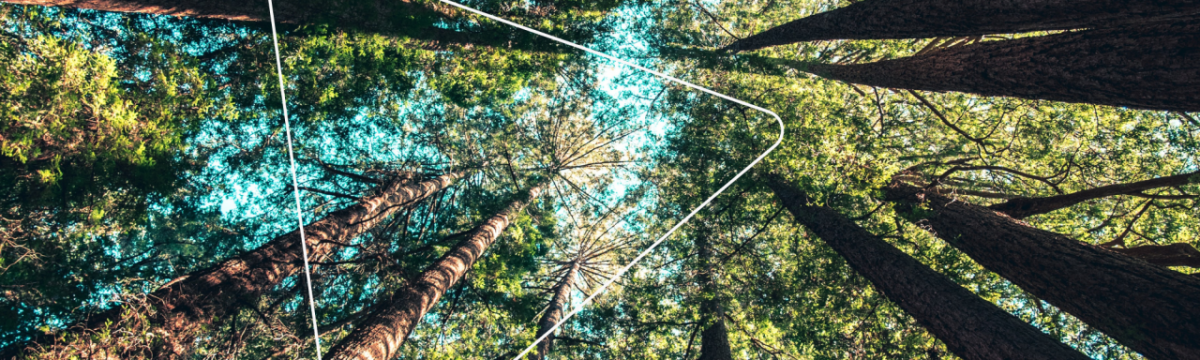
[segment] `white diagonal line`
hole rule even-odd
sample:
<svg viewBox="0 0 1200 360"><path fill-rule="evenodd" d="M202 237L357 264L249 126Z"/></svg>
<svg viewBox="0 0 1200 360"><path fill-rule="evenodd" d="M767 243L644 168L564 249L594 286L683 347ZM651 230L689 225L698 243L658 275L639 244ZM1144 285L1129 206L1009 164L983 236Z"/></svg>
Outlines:
<svg viewBox="0 0 1200 360"><path fill-rule="evenodd" d="M513 359L519 360L531 351L539 343L549 336L568 319L580 311L597 296L607 290L613 283L627 272L649 253L701 210L706 207L717 197L776 148L782 141L784 134L784 125L780 117L772 111L691 83L657 71L617 58L542 32L449 0L439 0L453 6L532 33L604 58L639 70L647 72L670 81L750 108L770 115L776 119L780 127L779 138L767 150L752 161L747 167L740 171L736 175L668 231L648 247L570 312Z"/></svg>
<svg viewBox="0 0 1200 360"><path fill-rule="evenodd" d="M293 150L293 144L287 107L281 63L281 57L277 40L276 27L273 9L273 0L268 0L273 42L274 46L282 107L290 168L290 172L293 182L294 196L296 204L296 211L299 229L305 277L314 336L314 344L316 351L316 359L321 360L320 343L320 337L315 309L315 300L313 294L310 269L301 203Z"/></svg>

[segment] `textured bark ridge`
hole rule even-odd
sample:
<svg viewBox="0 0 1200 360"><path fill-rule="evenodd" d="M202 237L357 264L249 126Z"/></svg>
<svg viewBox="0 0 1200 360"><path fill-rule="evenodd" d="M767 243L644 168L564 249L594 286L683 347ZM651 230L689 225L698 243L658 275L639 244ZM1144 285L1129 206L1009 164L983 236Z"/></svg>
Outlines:
<svg viewBox="0 0 1200 360"><path fill-rule="evenodd" d="M1069 313L1150 359L1200 359L1200 290L1200 279L1049 232L1030 227L1012 218L983 207L953 200L937 194L922 193L920 188L895 182L887 190L888 199L899 204L899 211L908 211L920 224L988 269L1004 277L1023 289ZM920 203L929 209L915 208Z"/></svg>
<svg viewBox="0 0 1200 360"><path fill-rule="evenodd" d="M965 92L989 96L1005 96L1161 110L1200 111L1200 62L1194 61L1200 54L1200 19L1186 22L1164 23L1133 28L1090 30L1002 41L991 41L942 49L922 55L864 64L845 65L817 64L802 65L801 70L831 79L873 86L916 90Z"/></svg>
<svg viewBox="0 0 1200 360"><path fill-rule="evenodd" d="M15 4L49 6L85 9L116 12L158 14L181 17L194 17L238 21L264 22L269 20L268 7L266 1L242 1L220 0L212 1L192 0L31 0L6 0L5 2ZM291 6L283 4L278 4L277 15L281 15L278 21L285 22L293 19L295 15L288 11L283 11Z"/></svg>
<svg viewBox="0 0 1200 360"><path fill-rule="evenodd" d="M166 346L167 357L185 355L200 331L214 320L224 318L240 309L243 305L256 303L256 299L303 267L298 229L278 237L254 250L210 267L176 279L147 296L149 303L157 309L156 322L173 337ZM397 210L410 206L449 186L462 173L452 173L422 182L408 184L408 178L398 179L385 183L375 190L373 195L361 198L356 204L334 212L304 227L310 258L321 258L336 248L335 242L345 243L368 230ZM123 315L125 308L117 307L91 317L85 322L68 329L73 332L93 331L104 328L107 321L114 320Z"/></svg>
<svg viewBox="0 0 1200 360"><path fill-rule="evenodd" d="M330 350L325 359L332 360L347 360L351 359L368 360L392 359L425 313L431 309L445 292L465 275L472 266L499 237L511 222L511 220L543 191L540 185L530 189L527 193L512 202L502 211L487 219L439 259L424 270L419 277L393 294L389 303L373 311L348 335Z"/></svg>
<svg viewBox="0 0 1200 360"><path fill-rule="evenodd" d="M1005 202L989 206L989 208L1019 219L1034 215L1042 214L1074 205L1089 200L1118 195L1136 194L1147 190L1165 187L1180 186L1188 184L1195 178L1200 178L1200 172L1190 173L1158 178L1130 183L1109 185L1062 195L1036 198L1018 197Z"/></svg>
<svg viewBox="0 0 1200 360"><path fill-rule="evenodd" d="M795 187L773 177L768 184L798 222L824 241L842 256L854 270L866 278L891 301L897 304L934 335L945 343L950 351L964 359L1088 359L1084 355L1074 350L957 284L858 226L852 221L828 207L808 205L807 195Z"/></svg>
<svg viewBox="0 0 1200 360"><path fill-rule="evenodd" d="M1167 245L1150 245L1128 248L1110 248L1110 250L1117 252L1146 261L1152 264L1163 266L1184 266L1196 268L1200 268L1200 251L1191 245L1186 243L1176 243Z"/></svg>
<svg viewBox="0 0 1200 360"><path fill-rule="evenodd" d="M580 264L578 260L573 262L556 286L552 289L553 296L544 314L538 324L539 328L535 336L537 338L548 332L557 322L561 320L564 313L565 307L569 298L575 277L580 268ZM551 335L538 344L537 349L533 357L534 360L542 360L546 359L552 349L553 335Z"/></svg>
<svg viewBox="0 0 1200 360"><path fill-rule="evenodd" d="M719 283L716 275L714 261L715 255L708 237L714 233L703 225L696 235L695 245L698 249L702 268L697 279L701 286L703 298L700 305L701 318L704 328L701 333L701 344L699 360L733 360L731 347L729 343L727 327L725 321L725 314L719 294Z"/></svg>
<svg viewBox="0 0 1200 360"><path fill-rule="evenodd" d="M1200 1L1191 0L910 0L865 0L840 8L816 14L781 25L738 41L725 48L729 50L742 51L806 41L842 39L890 39L973 36L992 34L1107 27L1140 24L1156 20L1191 17L1200 14Z"/></svg>
<svg viewBox="0 0 1200 360"><path fill-rule="evenodd" d="M294 25L318 23L327 24L340 28L399 35L430 41L435 44L484 45L501 45L510 39L507 32L480 33L467 33L433 27L435 19L452 17L457 12L449 6L435 1L407 0L288 0L274 2L275 19L278 23ZM245 22L265 23L270 21L267 1L219 0L3 0L14 4L52 6L116 12L139 13Z"/></svg>

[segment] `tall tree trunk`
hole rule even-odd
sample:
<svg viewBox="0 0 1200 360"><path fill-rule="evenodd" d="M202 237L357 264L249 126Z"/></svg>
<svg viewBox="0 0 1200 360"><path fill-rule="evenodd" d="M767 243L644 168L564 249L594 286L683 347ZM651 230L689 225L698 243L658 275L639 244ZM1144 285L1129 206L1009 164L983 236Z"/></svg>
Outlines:
<svg viewBox="0 0 1200 360"><path fill-rule="evenodd" d="M433 25L438 21L455 17L458 11L436 1L408 0L389 1L385 0L290 0L274 2L275 19L278 23L290 25L313 24L327 24L337 28L358 30L391 35L397 35L427 41L430 48L440 48L448 44L468 46L509 46L516 36L526 35L498 28L483 32L464 32L440 28ZM150 14L267 24L270 20L267 1L218 0L1 0L12 4L51 6L117 12ZM548 42L539 42L533 46L523 43L524 49L540 51L558 51L559 47Z"/></svg>
<svg viewBox="0 0 1200 360"><path fill-rule="evenodd" d="M851 220L828 207L810 205L808 197L803 191L777 177L771 177L767 184L792 214L794 218L841 255L854 270L866 278L890 300L902 308L948 347L951 352L967 360L986 359L1088 359L1084 355L1074 350L957 284L857 225Z"/></svg>
<svg viewBox="0 0 1200 360"><path fill-rule="evenodd" d="M719 284L715 269L714 261L716 257L709 238L713 233L707 225L701 225L695 236L696 247L699 251L699 257L702 267L697 279L702 288L701 294L702 298L700 309L702 325L706 327L701 331L701 344L699 360L732 360L733 356L729 342L724 310L719 295Z"/></svg>
<svg viewBox="0 0 1200 360"><path fill-rule="evenodd" d="M897 182L887 188L887 198L899 204L898 211L907 212L933 233L975 260L981 265L1009 280L1023 289L1069 313L1150 359L1200 359L1200 290L1200 280L1165 268L1071 239L1062 235L1030 227L1012 218L983 207L953 200L935 193L923 193L920 188Z"/></svg>
<svg viewBox="0 0 1200 360"><path fill-rule="evenodd" d="M726 47L727 50L743 51L798 42L841 39L888 39L977 36L991 34L1106 27L1140 24L1157 20L1192 17L1200 13L1200 0L1038 0L1032 1L1010 0L864 0L838 9L822 12L781 25L740 40Z"/></svg>
<svg viewBox="0 0 1200 360"><path fill-rule="evenodd" d="M576 260L571 265L553 289L553 296L544 314L538 324L539 328L536 334L535 338L540 337L554 327L556 323L562 319L566 304L569 299L575 277L580 267L580 260ZM535 360L544 360L550 353L554 336L551 335L538 344L537 350L533 358Z"/></svg>
<svg viewBox="0 0 1200 360"><path fill-rule="evenodd" d="M153 14L181 17L192 17L245 22L269 22L270 18L267 1L213 0L206 1L200 0L4 0L11 4L50 6L117 12ZM280 1L274 4L275 17L278 22L288 24L298 24L317 21L352 22L359 22L358 26L379 27L397 17L434 13L436 12L412 1L389 1L299 0L297 1Z"/></svg>
<svg viewBox="0 0 1200 360"><path fill-rule="evenodd" d="M1109 248L1111 250L1161 266L1184 266L1196 268L1200 268L1200 251L1191 245L1186 243L1176 243L1167 245L1149 245L1127 248Z"/></svg>
<svg viewBox="0 0 1200 360"><path fill-rule="evenodd" d="M1068 194L1046 197L1033 198L1021 197L1011 199L1005 202L989 206L989 208L1019 219L1034 215L1042 214L1074 205L1089 200L1119 195L1137 194L1151 189L1186 185L1194 181L1193 178L1200 178L1200 172L1189 173L1129 183L1109 185Z"/></svg>
<svg viewBox="0 0 1200 360"><path fill-rule="evenodd" d="M419 277L393 294L389 303L376 310L356 326L354 330L331 349L325 358L329 360L372 359L390 359L394 357L424 314L432 308L446 291L465 275L472 266L499 237L517 214L541 194L542 185L537 185L512 201L505 209L486 220L438 260L425 269Z"/></svg>
<svg viewBox="0 0 1200 360"><path fill-rule="evenodd" d="M797 69L831 79L880 87L935 91L955 91L991 96L1006 96L1162 110L1200 111L1200 62L1193 61L1200 53L1200 20L1186 22L1166 23L1134 28L1090 30L1002 41L991 41L948 48L910 57L855 65L800 64Z"/></svg>
<svg viewBox="0 0 1200 360"><path fill-rule="evenodd" d="M156 310L154 321L173 336L167 340L166 350L172 357L187 353L199 332L214 321L233 314L245 304L256 304L256 299L302 268L302 252L298 229L280 236L252 251L209 267L175 279L147 296L149 302ZM337 243L345 243L370 229L397 210L413 205L447 187L463 173L456 172L418 183L405 184L409 179L395 179L382 185L371 195L362 198L355 204L334 212L304 227L310 258L322 258L338 247ZM66 330L77 334L104 328L107 322L113 322L125 315L126 308L114 307Z"/></svg>

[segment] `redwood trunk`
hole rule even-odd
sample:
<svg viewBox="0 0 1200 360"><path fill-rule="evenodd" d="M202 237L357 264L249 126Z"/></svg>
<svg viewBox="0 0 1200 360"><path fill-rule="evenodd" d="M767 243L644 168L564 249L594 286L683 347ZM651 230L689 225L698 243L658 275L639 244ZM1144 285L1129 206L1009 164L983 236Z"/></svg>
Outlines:
<svg viewBox="0 0 1200 360"><path fill-rule="evenodd" d="M830 79L873 86L916 90L965 92L989 96L1005 96L1161 110L1200 111L1200 63L1193 60L1200 55L1200 19L1186 22L1168 23L1133 28L1092 30L1002 41L991 41L942 49L921 55L872 63L849 65L811 64L802 70Z"/></svg>
<svg viewBox="0 0 1200 360"><path fill-rule="evenodd" d="M538 186L531 189L522 197L513 201L503 210L485 221L439 259L424 270L419 277L409 284L397 290L389 303L370 314L354 330L331 349L326 358L330 360L367 359L390 359L394 357L424 314L432 308L446 291L464 276L471 267L505 230L513 218L540 194L542 188Z"/></svg>
<svg viewBox="0 0 1200 360"><path fill-rule="evenodd" d="M806 41L845 39L889 39L975 36L993 34L1106 27L1141 24L1151 21L1175 18L1183 18L1200 14L1200 0L952 0L864 0L838 9L822 12L781 25L738 41L728 46L728 50L741 51Z"/></svg>
<svg viewBox="0 0 1200 360"><path fill-rule="evenodd" d="M1200 251L1191 245L1186 243L1177 243L1166 245L1150 245L1128 248L1109 248L1111 250L1161 266L1183 266L1196 268L1200 268Z"/></svg>
<svg viewBox="0 0 1200 360"><path fill-rule="evenodd" d="M506 45L511 39L512 32L498 31L474 33L443 29L433 25L439 20L454 17L458 12L441 3L426 4L413 0L370 0L362 1L340 0L291 0L273 2L276 23L292 25L311 24L328 24L338 28L359 30L397 35L429 41L432 48L438 48L446 44L491 46ZM239 0L2 0L11 4L50 6L117 12L153 14L181 17L189 17L255 23L269 23L270 14L266 0L245 1Z"/></svg>
<svg viewBox="0 0 1200 360"><path fill-rule="evenodd" d="M576 260L566 272L553 290L553 297L538 325L539 327L535 339L550 331L562 318L567 301L568 301L576 274L579 270L579 260ZM555 337L551 335L538 344L533 360L543 360L548 356L552 348L552 343Z"/></svg>
<svg viewBox="0 0 1200 360"><path fill-rule="evenodd" d="M267 1L218 0L30 0L5 0L4 2L23 5L35 5L86 9L115 12L155 14L182 17L191 17L250 22L269 22L270 18ZM411 6L411 2L403 1L370 1L353 3L344 1L299 0L301 1L279 1L274 3L276 20L281 23L296 24L337 15L349 14L351 10L359 10L365 7L374 8L378 11L358 14L354 17L361 20L383 20L397 8L404 6ZM339 6L348 7L342 10Z"/></svg>
<svg viewBox="0 0 1200 360"><path fill-rule="evenodd" d="M1118 195L1136 194L1151 189L1185 185L1190 183L1192 177L1200 177L1200 172L1190 173L1158 178L1131 183L1104 186L1063 195L1035 198L1018 197L1005 202L989 206L989 208L1019 219L1034 215L1042 214L1074 205L1089 200Z"/></svg>
<svg viewBox="0 0 1200 360"><path fill-rule="evenodd" d="M700 308L702 325L706 327L701 331L701 344L699 360L733 360L731 347L729 343L727 327L725 323L725 315L719 294L719 285L714 264L715 255L708 237L713 234L706 226L702 226L695 237L702 268L697 279L703 289L701 293L702 299Z"/></svg>
<svg viewBox="0 0 1200 360"><path fill-rule="evenodd" d="M301 242L298 229L278 237L252 251L176 279L146 297L157 310L156 320L173 338L169 339L166 351L176 355L185 354L200 330L216 319L224 318L234 313L246 303L255 303L257 298L303 267ZM321 258L337 248L336 243L345 243L368 230L397 210L410 206L449 186L462 173L453 173L419 183L404 185L407 179L387 182L373 195L361 198L356 204L329 214L323 218L304 227L310 258ZM123 317L124 307L116 307L92 317L68 330L77 333L104 328L106 322Z"/></svg>
<svg viewBox="0 0 1200 360"><path fill-rule="evenodd" d="M866 278L890 300L902 308L948 347L950 351L964 359L1088 359L1083 355L973 293L919 262L880 238L871 234L829 207L810 205L806 194L794 186L774 177L767 182L769 186L799 222L841 255L854 270Z"/></svg>
<svg viewBox="0 0 1200 360"><path fill-rule="evenodd" d="M1012 218L983 207L953 200L937 194L921 192L921 188L895 183L887 189L888 199L899 203L901 211L922 204L922 209L911 211L923 226L988 269L1004 277L1021 288L1069 313L1150 359L1200 359L1200 290L1200 280L1171 270L1094 246L1082 243L1058 234L1030 227Z"/></svg>

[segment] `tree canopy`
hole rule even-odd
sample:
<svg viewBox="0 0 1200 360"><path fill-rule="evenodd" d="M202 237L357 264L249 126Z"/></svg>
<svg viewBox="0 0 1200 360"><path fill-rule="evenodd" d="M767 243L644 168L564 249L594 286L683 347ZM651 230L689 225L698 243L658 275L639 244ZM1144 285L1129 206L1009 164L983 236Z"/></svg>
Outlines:
<svg viewBox="0 0 1200 360"><path fill-rule="evenodd" d="M322 354L333 359L512 359L541 336L529 359L966 359L1019 358L1200 359L1197 296L1200 286L1200 121L1196 121L1195 11L1190 3L1130 4L1122 21L1103 11L1068 22L1052 11L1002 13L1017 5L888 0L842 1L470 1L466 4L777 112L787 129L781 146L643 259L637 256L775 142L779 129L768 115L432 1L305 1L277 7L284 90L279 88L272 35L261 3L121 0L81 2L19 0L0 4L0 355L5 359L132 358L315 358L313 316ZM293 188L279 91L286 91L299 188ZM846 28L848 20L881 9L905 10ZM995 15L962 27L963 6ZM307 252L311 284L302 268Z"/></svg>

